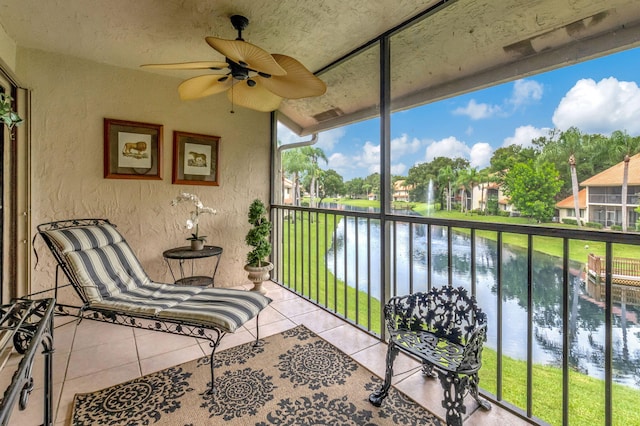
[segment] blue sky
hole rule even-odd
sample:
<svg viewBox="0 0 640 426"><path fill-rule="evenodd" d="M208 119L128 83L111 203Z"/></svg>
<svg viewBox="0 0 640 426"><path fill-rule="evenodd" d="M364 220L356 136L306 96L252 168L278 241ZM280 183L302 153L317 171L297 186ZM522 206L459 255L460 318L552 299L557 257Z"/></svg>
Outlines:
<svg viewBox="0 0 640 426"><path fill-rule="evenodd" d="M512 144L530 146L532 138L548 135L549 129L565 130L573 125L585 133L601 133L607 135L616 130L622 130L633 136L640 136L640 47L615 54L449 99L393 114L391 124L391 173L405 176L414 164L429 161L438 156L461 157L468 159L474 167L481 169L488 166L492 153L498 148ZM370 120L320 133L316 147L322 148L329 159L328 164L321 164L322 169L335 169L346 181L355 177L364 177L379 170L379 120ZM278 137L283 144L309 138L299 138L279 124Z"/></svg>

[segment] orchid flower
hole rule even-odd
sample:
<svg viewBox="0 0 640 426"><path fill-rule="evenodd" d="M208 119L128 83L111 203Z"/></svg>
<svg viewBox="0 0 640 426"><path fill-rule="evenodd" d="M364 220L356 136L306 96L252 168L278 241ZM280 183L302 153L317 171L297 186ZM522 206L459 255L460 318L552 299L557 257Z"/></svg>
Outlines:
<svg viewBox="0 0 640 426"><path fill-rule="evenodd" d="M195 228L195 232L193 232L191 237L187 238L187 240L205 240L206 236L199 235L199 218L201 214L209 214L213 215L217 214L217 210L210 207L205 207L199 198L199 197L194 194L186 193L180 193L176 198L171 201L171 205L175 206L180 203L186 201L193 203L195 207L195 210L190 212L190 218L186 222L186 228L190 230Z"/></svg>

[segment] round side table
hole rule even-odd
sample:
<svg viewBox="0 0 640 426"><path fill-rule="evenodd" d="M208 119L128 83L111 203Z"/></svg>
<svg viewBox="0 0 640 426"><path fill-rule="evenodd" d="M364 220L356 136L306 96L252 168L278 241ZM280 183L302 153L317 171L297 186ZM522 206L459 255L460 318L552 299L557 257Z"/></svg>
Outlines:
<svg viewBox="0 0 640 426"><path fill-rule="evenodd" d="M213 286L215 277L223 250L222 247L205 245L203 250L193 250L188 246L173 248L163 252L163 256L168 265L175 284L182 285L209 286ZM194 262L199 259L209 259L207 258L215 259L215 263L211 276L194 276ZM185 275L185 271L184 264L187 260L191 261L191 270L190 275ZM172 260L177 260L178 266L179 278L176 278L172 265Z"/></svg>

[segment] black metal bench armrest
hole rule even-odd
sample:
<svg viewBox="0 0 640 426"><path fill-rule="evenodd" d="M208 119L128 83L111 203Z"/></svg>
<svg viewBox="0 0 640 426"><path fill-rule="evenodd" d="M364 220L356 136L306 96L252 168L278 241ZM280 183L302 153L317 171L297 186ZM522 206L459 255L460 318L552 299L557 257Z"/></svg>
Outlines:
<svg viewBox="0 0 640 426"><path fill-rule="evenodd" d="M464 351L462 357L462 361L458 371L461 373L468 374L472 374L480 370L482 364L481 359L483 344L486 340L486 334L487 326L486 324L482 324L474 330L471 334L469 341L466 342L464 346Z"/></svg>

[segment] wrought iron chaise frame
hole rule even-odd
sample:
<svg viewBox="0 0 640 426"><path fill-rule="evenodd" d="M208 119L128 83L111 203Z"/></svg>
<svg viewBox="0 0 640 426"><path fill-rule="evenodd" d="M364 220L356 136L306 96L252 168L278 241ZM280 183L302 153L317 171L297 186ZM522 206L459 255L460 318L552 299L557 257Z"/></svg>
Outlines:
<svg viewBox="0 0 640 426"><path fill-rule="evenodd" d="M63 288L71 286L82 302L81 307L57 302L55 308L55 314L76 317L81 321L85 319L135 328L155 331L207 340L212 350L210 356L211 385L208 391L211 395L215 394L215 353L227 331L209 324L204 325L200 322L188 320L161 318L143 313L133 313L122 310L105 309L91 305L64 256L48 235L47 231L88 226L114 225L107 219L91 219L84 219L64 220L44 223L37 226L38 233L43 239L51 251L57 263L55 277L54 299L58 301L58 291ZM254 348L262 345L259 335L259 312L256 316L256 339L254 343ZM59 273L61 269L70 283L59 286Z"/></svg>
<svg viewBox="0 0 640 426"><path fill-rule="evenodd" d="M10 303L0 306L0 349L2 365L0 369L7 368L15 368L9 385L0 399L0 425L8 425L16 402L18 402L20 410L24 410L27 406L28 399L34 389L33 369L34 361L40 345L44 356L43 411L43 424L47 426L53 425L53 380L52 376L53 368L53 315L55 299L51 298L39 300L32 300L24 298L13 298ZM6 362L11 353L10 343L21 356L17 366Z"/></svg>

